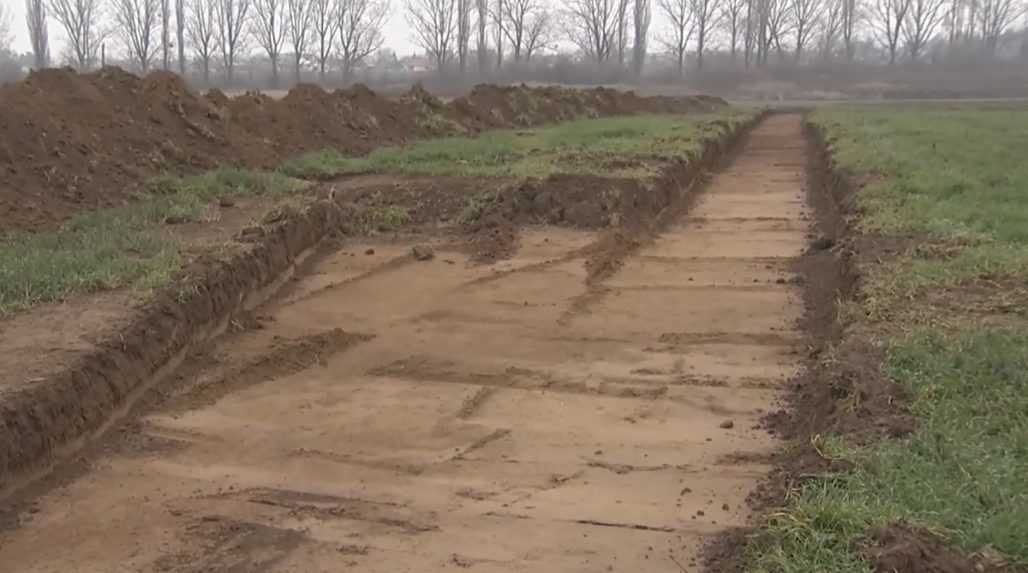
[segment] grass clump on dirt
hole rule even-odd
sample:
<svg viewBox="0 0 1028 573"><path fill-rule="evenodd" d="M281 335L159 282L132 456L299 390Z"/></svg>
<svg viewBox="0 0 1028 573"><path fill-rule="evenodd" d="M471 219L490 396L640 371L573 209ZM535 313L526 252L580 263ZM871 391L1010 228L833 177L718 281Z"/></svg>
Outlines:
<svg viewBox="0 0 1028 573"><path fill-rule="evenodd" d="M396 173L425 175L543 177L556 173L592 174L625 177L644 177L654 174L661 163L694 155L702 149L705 140L717 138L753 116L750 112L733 109L714 113L677 115L645 115L572 121L542 128L514 130L510 129L486 132L476 137L454 137L422 141L402 147L381 148L364 157L343 157L332 149L306 155L286 164L282 169L289 175L323 180L334 176L370 173Z"/></svg>
<svg viewBox="0 0 1028 573"><path fill-rule="evenodd" d="M218 199L226 196L275 194L296 190L302 183L280 174L225 168L203 174L183 177L161 176L152 180L139 200L127 206L85 212L75 216L57 230L37 233L16 233L0 236L0 316L22 310L37 304L58 301L69 296L128 286L150 288L166 283L179 266L181 243L170 234L161 232L160 224L199 221Z"/></svg>
<svg viewBox="0 0 1028 573"><path fill-rule="evenodd" d="M909 390L916 429L911 436L860 446L836 436L823 438L822 454L851 462L852 471L806 482L784 510L771 516L766 529L749 551L750 569L760 572L867 572L873 568L863 548L868 530L900 522L935 534L964 553L996 553L1007 562L1028 566L1028 366L1028 323L1025 319L1025 282L1028 277L1028 169L1022 154L1028 146L1028 111L994 110L939 111L849 107L819 110L810 119L827 136L837 168L868 184L857 194L858 230L873 240L907 246L902 253L862 265L859 269L865 280L853 314L885 349L884 375Z"/></svg>

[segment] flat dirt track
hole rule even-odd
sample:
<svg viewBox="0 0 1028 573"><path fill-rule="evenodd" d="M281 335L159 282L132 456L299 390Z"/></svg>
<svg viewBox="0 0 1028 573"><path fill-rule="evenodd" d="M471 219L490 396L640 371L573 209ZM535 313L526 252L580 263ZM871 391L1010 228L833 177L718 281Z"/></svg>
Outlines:
<svg viewBox="0 0 1028 573"><path fill-rule="evenodd" d="M383 571L696 571L702 542L728 527L747 523L746 496L767 471L766 458L778 444L757 424L799 365L801 296L790 269L807 245L804 143L799 115L773 115L753 130L731 166L715 175L687 216L627 258L618 271L600 282L587 281L584 252L598 234L547 227L526 230L514 257L490 266L477 265L440 242L429 261L408 255L420 238L348 245L324 258L210 353L211 359L186 365L187 391L138 422L138 435L123 439L89 471L50 490L38 500L30 521L0 534L0 570L7 571Z"/></svg>

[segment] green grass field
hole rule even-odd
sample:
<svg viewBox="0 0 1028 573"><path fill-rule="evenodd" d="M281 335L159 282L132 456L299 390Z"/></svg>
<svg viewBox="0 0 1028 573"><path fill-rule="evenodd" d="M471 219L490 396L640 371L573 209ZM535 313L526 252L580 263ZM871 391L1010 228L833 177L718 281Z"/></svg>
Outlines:
<svg viewBox="0 0 1028 573"><path fill-rule="evenodd" d="M753 111L727 110L719 113L669 116L640 116L574 121L536 129L487 132L475 138L455 137L417 142L405 147L381 149L366 157L347 158L332 150L311 154L287 161L274 173L225 168L193 177L161 176L150 181L144 194L130 206L79 214L57 231L0 235L0 316L77 294L122 287L149 288L164 284L179 266L181 244L168 233L159 233L162 223L200 221L213 200L226 195L272 195L293 192L303 184L298 179L325 179L346 174L374 172L420 173L434 175L542 177L556 172L586 172L612 176L649 176L667 160L684 159L701 149L705 139L716 137L753 116ZM406 222L407 214L398 208L383 208L366 212L356 224L362 230L394 229ZM484 206L471 204L463 216L469 217Z"/></svg>
<svg viewBox="0 0 1028 573"><path fill-rule="evenodd" d="M859 448L842 437L825 437L823 452L853 462L853 472L810 482L797 492L786 511L772 515L764 536L750 548L750 570L761 572L869 572L872 566L859 555L859 539L869 528L902 520L936 533L966 553L991 549L1013 563L1028 564L1028 322L1023 306L1028 264L1028 111L976 110L946 111L843 107L818 110L810 118L828 137L839 167L871 182L857 197L861 232L909 240L909 253L864 267L864 296L850 312L863 318L886 348L885 374L910 390L918 427L911 437ZM931 302L941 293L958 303L940 307ZM977 303L973 311L958 304L972 295ZM1009 308L1012 297L1022 305Z"/></svg>
<svg viewBox="0 0 1028 573"><path fill-rule="evenodd" d="M36 233L19 233L0 236L0 316L28 308L37 304L58 301L72 294L93 292L126 286L149 288L166 283L179 265L181 244L168 234L157 232L160 225L170 221L186 222L199 220L211 201L227 195L266 195L288 193L301 187L304 183L280 174L225 168L200 175L185 177L161 176L151 181L145 194L129 206L85 212L74 217L56 231Z"/></svg>
<svg viewBox="0 0 1028 573"><path fill-rule="evenodd" d="M715 138L752 117L751 111L731 109L720 112L707 114L635 116L573 121L544 128L490 131L474 138L458 137L422 141L403 147L383 147L364 157L343 157L333 150L311 153L286 162L281 171L291 176L312 179L324 179L342 175L370 173L387 173L465 176L543 177L557 173L593 174L622 177L645 177L653 175L665 161L688 157L700 151L706 138Z"/></svg>

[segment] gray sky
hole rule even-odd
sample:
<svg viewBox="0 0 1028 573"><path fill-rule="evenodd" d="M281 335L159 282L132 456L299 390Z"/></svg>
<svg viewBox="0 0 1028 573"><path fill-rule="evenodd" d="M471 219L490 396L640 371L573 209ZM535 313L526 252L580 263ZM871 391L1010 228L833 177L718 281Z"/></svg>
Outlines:
<svg viewBox="0 0 1028 573"><path fill-rule="evenodd" d="M384 30L385 38L385 45L395 50L400 56L409 55L417 50L416 46L411 42L407 24L402 11L403 0L391 0L390 17ZM11 28L15 39L14 44L15 51L20 52L30 51L30 46L25 21L25 5L24 0L0 0L1 4L12 14ZM49 31L51 46L51 52L56 55L64 41L62 32L59 25L51 20ZM116 47L119 52L121 47Z"/></svg>

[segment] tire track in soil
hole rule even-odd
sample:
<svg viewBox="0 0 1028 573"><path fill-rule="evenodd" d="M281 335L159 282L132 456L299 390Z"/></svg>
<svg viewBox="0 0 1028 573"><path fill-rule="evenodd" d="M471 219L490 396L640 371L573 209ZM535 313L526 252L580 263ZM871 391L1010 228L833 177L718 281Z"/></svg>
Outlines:
<svg viewBox="0 0 1028 573"><path fill-rule="evenodd" d="M765 473L776 442L757 425L778 395L778 387L798 369L800 297L788 265L806 246L804 147L799 116L777 114L757 126L732 164L714 177L687 216L643 244L601 280L591 281L580 250L597 239L596 233L547 228L526 229L515 259L490 268L469 264L466 254L439 248L436 259L357 273L347 252L328 255L295 291L317 294L279 299L265 309L261 340L301 341L315 332L361 332L360 345L342 352L324 352L321 346L297 346L316 367L285 367L266 376L248 372L238 389L185 411L172 407L149 414L139 427L153 436L175 436L177 447L112 453L84 475L45 494L22 525L0 536L0 564L18 563L18 571L193 571L207 567L251 571L427 571L472 567L477 571L692 571L704 540L749 519L744 499ZM252 337L218 347L218 356L255 356ZM603 291L583 312L569 312L597 287ZM344 348L348 339L337 333L330 347Z"/></svg>

